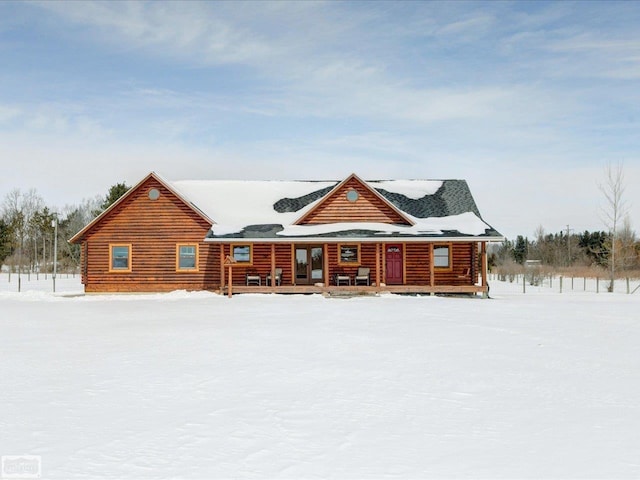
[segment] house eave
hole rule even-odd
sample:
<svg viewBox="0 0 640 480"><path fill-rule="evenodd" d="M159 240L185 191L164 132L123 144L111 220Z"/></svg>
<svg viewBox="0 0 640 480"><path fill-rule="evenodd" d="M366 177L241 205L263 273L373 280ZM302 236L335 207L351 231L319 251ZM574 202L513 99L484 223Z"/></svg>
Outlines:
<svg viewBox="0 0 640 480"><path fill-rule="evenodd" d="M223 243L227 244L232 243L265 243L270 244L274 243L279 244L306 243L325 243L329 244L346 243L446 243L491 242L489 243L503 242L506 237L498 236L418 236L400 235L398 236L358 237L341 236L343 237L312 236L263 237L208 237L204 239L204 243L212 243L216 244Z"/></svg>

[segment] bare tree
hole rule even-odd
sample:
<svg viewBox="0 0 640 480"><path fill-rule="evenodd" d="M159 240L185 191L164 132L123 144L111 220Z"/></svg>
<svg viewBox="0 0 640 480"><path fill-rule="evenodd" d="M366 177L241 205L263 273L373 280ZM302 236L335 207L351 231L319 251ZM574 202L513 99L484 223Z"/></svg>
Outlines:
<svg viewBox="0 0 640 480"><path fill-rule="evenodd" d="M623 219L621 227L618 230L617 252L618 266L624 270L635 268L637 263L636 240L636 234L631 225L630 219L627 214Z"/></svg>
<svg viewBox="0 0 640 480"><path fill-rule="evenodd" d="M623 196L625 190L624 179L624 173L622 164L618 163L614 165L608 163L605 169L605 182L598 185L606 200L603 210L603 220L609 231L610 238L607 246L609 251L607 263L610 279L610 283L608 288L609 292L613 292L616 274L617 250L618 238L620 224L627 213L627 208Z"/></svg>
<svg viewBox="0 0 640 480"><path fill-rule="evenodd" d="M97 196L89 199L83 199L81 203L77 205L68 205L64 207L62 213L63 219L60 223L59 227L60 235L67 240L77 233L94 218L94 213L99 209L104 200L101 196ZM80 262L80 246L76 244L72 245L66 241L62 242L63 248L60 257L64 263L66 268L78 269Z"/></svg>
<svg viewBox="0 0 640 480"><path fill-rule="evenodd" d="M2 215L5 221L11 228L12 235L11 242L13 246L18 252L18 274L20 274L24 265L24 256L25 252L31 245L31 239L35 238L36 233L33 220L38 211L43 208L44 202L34 189L28 191L23 194L19 189L15 189L7 194L2 205ZM29 250L30 256L29 264L33 265L34 261L35 252Z"/></svg>
<svg viewBox="0 0 640 480"><path fill-rule="evenodd" d="M11 253L9 271L9 281L11 281L11 274L17 258L18 264L20 267L21 259L21 253L19 249L20 245L20 240L24 234L24 217L21 211L21 194L19 189L14 189L5 196L2 206L2 215L10 233L10 237L8 242Z"/></svg>

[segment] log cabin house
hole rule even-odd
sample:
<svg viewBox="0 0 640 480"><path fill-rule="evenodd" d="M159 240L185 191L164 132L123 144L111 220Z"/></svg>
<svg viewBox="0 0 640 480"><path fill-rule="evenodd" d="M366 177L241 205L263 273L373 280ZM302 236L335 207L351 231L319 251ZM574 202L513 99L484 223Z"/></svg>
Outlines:
<svg viewBox="0 0 640 480"><path fill-rule="evenodd" d="M81 245L81 274L86 292L153 292L177 290L210 290L222 293L263 292L282 293L386 292L409 293L451 293L484 294L488 292L486 250L487 242L503 241L503 237L483 220L465 180L406 180L364 181L354 174L341 181L168 181L156 173L150 173L116 202L69 240Z"/></svg>

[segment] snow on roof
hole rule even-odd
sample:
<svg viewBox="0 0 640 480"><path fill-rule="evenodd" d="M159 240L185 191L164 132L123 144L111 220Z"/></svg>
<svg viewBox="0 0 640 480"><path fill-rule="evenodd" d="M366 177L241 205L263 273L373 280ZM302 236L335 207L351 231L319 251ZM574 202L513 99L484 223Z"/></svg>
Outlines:
<svg viewBox="0 0 640 480"><path fill-rule="evenodd" d="M284 227L277 235L283 237L326 235L352 230L360 230L382 235L386 234L407 235L441 235L447 231L455 231L467 235L482 235L491 227L473 212L447 216L418 218L403 211L405 215L416 224L412 226L395 225L379 223L340 223L317 225L291 225L314 207L324 196L312 201L296 211L276 211L274 204L283 199L297 199L321 190L335 187L339 181L251 181L217 180L213 181L191 180L170 182L172 186L187 200L213 220L212 233L215 237L238 234L250 226L261 225L278 225ZM443 181L423 180L388 180L367 182L371 187L397 194L416 200L435 194L443 185Z"/></svg>
<svg viewBox="0 0 640 480"><path fill-rule="evenodd" d="M354 230L372 231L382 235L388 234L413 235L441 235L446 231L457 231L463 234L474 235L483 235L488 227L488 225L471 212L459 215L444 217L433 217L424 219L413 217L409 217L416 223L411 226L368 222L340 223L313 225L288 225L277 235L282 236L315 236Z"/></svg>
<svg viewBox="0 0 640 480"><path fill-rule="evenodd" d="M215 222L214 227L217 235L236 233L250 225L268 224L287 225L291 224L307 210L313 207L315 201L299 211L279 213L274 208L274 203L284 198L294 198L301 197L322 189L335 186L338 182L286 181L199 181L180 181L172 182L173 186Z"/></svg>
<svg viewBox="0 0 640 480"><path fill-rule="evenodd" d="M389 192L401 194L409 198L417 200L427 195L433 195L440 189L443 183L442 181L428 180L385 180L383 181L371 181L367 182L371 187L384 189Z"/></svg>

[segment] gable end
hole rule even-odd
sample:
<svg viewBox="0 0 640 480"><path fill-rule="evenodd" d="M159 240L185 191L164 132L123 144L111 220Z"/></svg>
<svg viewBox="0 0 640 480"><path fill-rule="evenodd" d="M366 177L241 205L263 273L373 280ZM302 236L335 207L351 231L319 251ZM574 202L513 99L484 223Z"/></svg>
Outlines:
<svg viewBox="0 0 640 480"><path fill-rule="evenodd" d="M162 207L168 195L173 199L172 203L179 205L181 210L199 222L210 226L213 222L193 204L184 198L162 179L152 172L148 175L136 185L130 189L112 205L93 220L69 240L69 243L78 243L96 230L100 229L102 224L109 221L113 217L122 213L125 208L133 202L139 205L141 201L145 203L148 202L150 207L157 205L159 209L150 209L147 215L162 215ZM159 194L159 198L150 192L154 190Z"/></svg>
<svg viewBox="0 0 640 480"><path fill-rule="evenodd" d="M386 199L354 174L352 174L332 190L315 206L294 224L299 225L310 225L340 223L381 223L403 225L412 225L413 223Z"/></svg>

